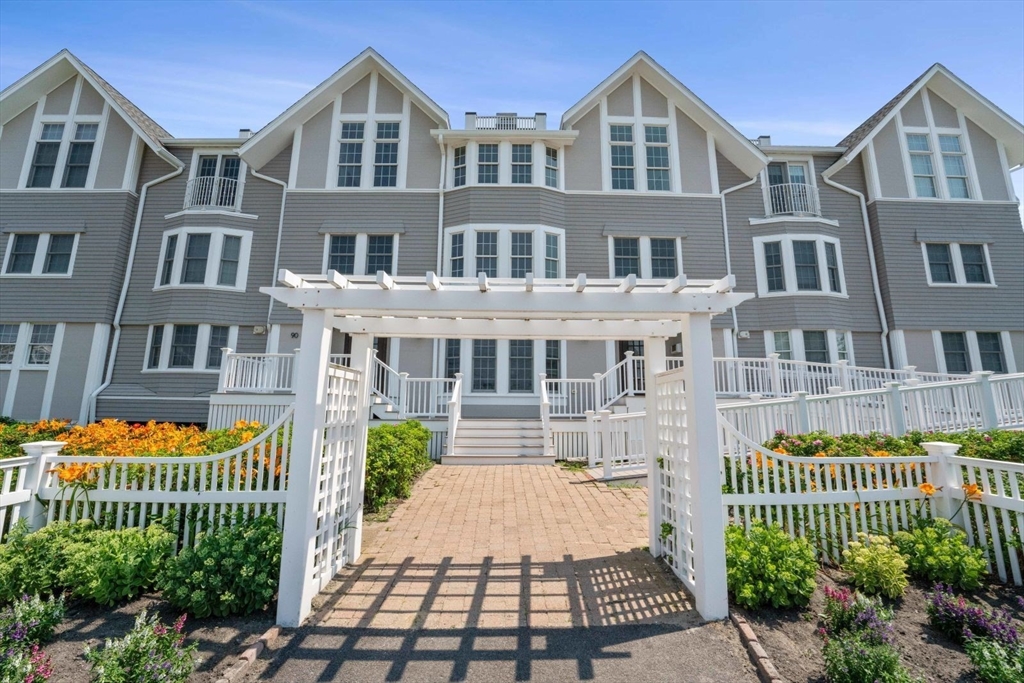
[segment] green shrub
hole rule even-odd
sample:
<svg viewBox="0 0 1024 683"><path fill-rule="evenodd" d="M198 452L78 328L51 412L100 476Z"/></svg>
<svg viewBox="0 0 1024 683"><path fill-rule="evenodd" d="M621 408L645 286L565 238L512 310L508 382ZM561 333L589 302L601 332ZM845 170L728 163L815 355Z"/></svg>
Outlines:
<svg viewBox="0 0 1024 683"><path fill-rule="evenodd" d="M1024 463L1024 431L1002 430L978 431L970 430L958 433L910 432L903 438L915 444L932 441L942 441L961 445L956 455L958 456Z"/></svg>
<svg viewBox="0 0 1024 683"><path fill-rule="evenodd" d="M19 599L24 595L47 595L60 592L64 587L59 578L60 570L64 567L69 547L76 542L84 541L97 531L90 519L79 523L55 522L36 532L30 532L26 521L22 519L11 529L5 542L0 545L0 604L7 604Z"/></svg>
<svg viewBox="0 0 1024 683"><path fill-rule="evenodd" d="M862 532L857 534L859 540L850 543L848 549L843 551L843 569L851 573L853 584L865 593L872 595L880 594L890 598L897 598L903 594L908 584L906 574L907 562L890 540L884 536L871 536Z"/></svg>
<svg viewBox="0 0 1024 683"><path fill-rule="evenodd" d="M1024 431L994 430L982 432L971 430L963 433L920 432L915 430L901 437L878 433L873 433L866 435L848 434L833 436L824 431L799 434L790 434L780 431L763 445L771 449L781 448L790 454L803 457L812 457L819 453L824 453L829 456L856 457L875 455L904 456L926 455L921 442L940 441L961 445L959 456L1024 463Z"/></svg>
<svg viewBox="0 0 1024 683"><path fill-rule="evenodd" d="M65 608L63 596L56 598L52 596L45 601L36 596L30 597L25 595L0 612L0 654L15 649L25 649L32 645L44 644L52 638L54 630L64 618Z"/></svg>
<svg viewBox="0 0 1024 683"><path fill-rule="evenodd" d="M992 640L974 638L966 641L964 647L972 663L977 671L977 678L984 683L1005 683L1009 681L1024 681L1024 646L1008 646Z"/></svg>
<svg viewBox="0 0 1024 683"><path fill-rule="evenodd" d="M185 683L196 668L197 662L194 654L197 648L196 642L185 647L183 631L184 615L170 629L159 622L157 615L149 616L145 610L137 618L133 629L121 639L107 639L102 649L95 650L87 646L84 655L91 665L94 683Z"/></svg>
<svg viewBox="0 0 1024 683"><path fill-rule="evenodd" d="M408 497L412 484L417 477L431 467L432 463L426 454L431 432L417 421L408 421L398 425L382 424L368 430L366 466L365 496L364 500L367 511L377 511L393 499Z"/></svg>
<svg viewBox="0 0 1024 683"><path fill-rule="evenodd" d="M282 537L273 516L260 516L247 521L240 519L232 526L224 526L212 533L200 536L194 549L183 549L178 556L168 561L158 580L164 597L174 606L197 617L237 615L245 615L264 608L272 601L278 586Z"/></svg>
<svg viewBox="0 0 1024 683"><path fill-rule="evenodd" d="M74 596L90 600L102 605L110 605L133 598L153 587L165 561L173 554L177 538L158 524L144 529L135 528L95 532L85 540L70 544L66 554L66 566L59 572L59 582L71 590Z"/></svg>
<svg viewBox="0 0 1024 683"><path fill-rule="evenodd" d="M778 525L767 526L757 521L746 534L742 527L732 526L726 528L727 584L737 604L745 607L756 608L766 604L775 607L806 606L815 588L815 575L817 566L811 544L804 538L793 539Z"/></svg>
<svg viewBox="0 0 1024 683"><path fill-rule="evenodd" d="M845 636L827 639L823 649L823 655L825 663L826 680L830 683L909 683L913 680L900 662L899 653L891 644L872 644L859 632Z"/></svg>
<svg viewBox="0 0 1024 683"><path fill-rule="evenodd" d="M965 590L973 590L980 586L981 576L987 571L983 550L968 546L965 533L944 518L936 518L930 522L909 532L901 531L894 534L893 540L900 552L906 557L910 573L914 578L952 585Z"/></svg>

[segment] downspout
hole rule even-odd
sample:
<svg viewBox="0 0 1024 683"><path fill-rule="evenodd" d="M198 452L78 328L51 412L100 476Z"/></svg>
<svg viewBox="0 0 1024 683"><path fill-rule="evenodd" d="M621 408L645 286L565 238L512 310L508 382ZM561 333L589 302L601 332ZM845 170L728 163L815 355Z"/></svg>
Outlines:
<svg viewBox="0 0 1024 683"><path fill-rule="evenodd" d="M145 183L142 187L134 225L128 260L121 290L113 323L114 334L108 359L104 382L94 391L90 394L88 408L87 423L95 420L98 395L111 384L116 356L118 350L121 331L120 323L131 278L145 204L149 188L179 175L184 171L185 167L178 159L172 156L173 162L178 164L178 168L170 173ZM164 159L169 160L161 154Z"/></svg>
<svg viewBox="0 0 1024 683"><path fill-rule="evenodd" d="M439 180L439 200L437 234L437 249L435 274L439 276L442 274L443 256L443 226L446 172L446 148L443 138L443 132L438 133L438 142L441 154ZM439 361L440 347L436 342L432 356L432 377L437 377L439 370Z"/></svg>
<svg viewBox="0 0 1024 683"><path fill-rule="evenodd" d="M271 286L277 285L277 276L279 265L280 250L283 232L283 226L287 193L287 182L259 173L250 167L251 174L256 178L281 186L282 190L282 201L279 214L279 223L277 233L273 268ZM271 325L271 316L274 304L274 298L270 297L266 322L268 335L268 345L269 343L269 329ZM269 347L267 351L269 354Z"/></svg>
<svg viewBox="0 0 1024 683"><path fill-rule="evenodd" d="M723 235L725 250L727 276L732 275L730 242L727 217L726 202L726 195L749 186L758 181L759 177L756 175L750 180L727 189L720 193L721 206L723 225ZM733 324L733 351L738 357L738 320L736 311L736 307L731 307L731 313Z"/></svg>
<svg viewBox="0 0 1024 683"><path fill-rule="evenodd" d="M889 332L882 300L874 250L865 198L863 194L853 189L831 180L824 172L821 177L826 184L847 193L856 196L859 200L870 265L874 295L882 332L881 337L884 364L886 368L890 368L891 364L888 346L888 336Z"/></svg>

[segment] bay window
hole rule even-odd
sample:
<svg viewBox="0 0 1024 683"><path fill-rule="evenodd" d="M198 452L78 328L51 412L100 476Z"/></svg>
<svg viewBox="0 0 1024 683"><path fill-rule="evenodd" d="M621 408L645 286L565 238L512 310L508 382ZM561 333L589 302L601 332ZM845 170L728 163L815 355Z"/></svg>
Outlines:
<svg viewBox="0 0 1024 683"><path fill-rule="evenodd" d="M145 356L144 371L204 372L217 373L223 361L223 348L233 348L237 345L238 326L189 323L191 324L171 324L150 325Z"/></svg>
<svg viewBox="0 0 1024 683"><path fill-rule="evenodd" d="M532 145L528 144L512 144L512 153L511 182L514 184L532 184L533 180L532 175L532 166L533 162L532 149Z"/></svg>
<svg viewBox="0 0 1024 683"><path fill-rule="evenodd" d="M155 289L174 287L200 287L244 291L246 287L248 265L252 236L252 232L222 228L193 228L189 227L164 232L156 276Z"/></svg>
<svg viewBox="0 0 1024 683"><path fill-rule="evenodd" d="M565 342L560 340L488 339L439 340L436 348L439 372L448 378L454 378L456 373L461 373L468 379L464 389L468 397L475 396L485 402L500 402L518 394L539 395L538 375L543 372L548 379L558 379L564 377Z"/></svg>
<svg viewBox="0 0 1024 683"><path fill-rule="evenodd" d="M564 230L547 226L482 224L451 227L445 230L443 275L453 277L475 277L482 273L491 278L524 278L529 274L545 278L564 278L564 260L561 252Z"/></svg>
<svg viewBox="0 0 1024 683"><path fill-rule="evenodd" d="M813 330L792 329L764 331L765 348L766 354L778 354L780 360L828 364L846 361L850 364L854 364L854 352L851 332L847 330Z"/></svg>
<svg viewBox="0 0 1024 683"><path fill-rule="evenodd" d="M774 235L754 238L754 255L759 296L768 296L821 294L846 297L846 293L840 242L836 238L817 235Z"/></svg>

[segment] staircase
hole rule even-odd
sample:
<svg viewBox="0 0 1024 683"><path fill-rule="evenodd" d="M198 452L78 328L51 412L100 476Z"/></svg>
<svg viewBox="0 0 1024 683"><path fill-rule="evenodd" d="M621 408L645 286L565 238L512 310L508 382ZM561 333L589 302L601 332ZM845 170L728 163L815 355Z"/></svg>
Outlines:
<svg viewBox="0 0 1024 683"><path fill-rule="evenodd" d="M554 455L545 455L544 429L540 420L512 419L472 419L462 418L458 423L454 446L454 454L442 456L442 465L500 465L513 464L554 465Z"/></svg>

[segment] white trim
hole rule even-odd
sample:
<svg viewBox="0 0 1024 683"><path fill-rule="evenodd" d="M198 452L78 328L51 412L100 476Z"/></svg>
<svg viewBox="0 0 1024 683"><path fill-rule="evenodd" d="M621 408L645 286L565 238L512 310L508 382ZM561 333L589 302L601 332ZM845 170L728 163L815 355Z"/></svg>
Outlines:
<svg viewBox="0 0 1024 683"><path fill-rule="evenodd" d="M41 120L47 97L47 95L44 95L37 101L32 124L29 143L28 142L26 153L18 183L18 189L28 189L28 180L40 133L42 129ZM11 414L6 409L4 414Z"/></svg>
<svg viewBox="0 0 1024 683"><path fill-rule="evenodd" d="M332 117L330 125L330 134L327 164L323 187L328 190L339 188L340 162L340 138L342 123L341 109L343 94L339 93L334 99L332 106ZM298 134L303 128L306 122L295 130ZM364 127L363 143L365 152L365 125ZM299 166L296 162L296 174ZM301 134L299 142L301 144Z"/></svg>
<svg viewBox="0 0 1024 683"><path fill-rule="evenodd" d="M891 346L893 368L901 368L909 364L904 330L892 330L889 337Z"/></svg>
<svg viewBox="0 0 1024 683"><path fill-rule="evenodd" d="M1005 146L1001 141L997 140L997 148L1004 178L1006 184L1008 201L1018 204L1019 200L1016 196L1015 190L1012 179L1007 159Z"/></svg>
<svg viewBox="0 0 1024 683"><path fill-rule="evenodd" d="M228 327L229 331L227 346L231 348L237 347L238 325L226 325L206 323L191 323L184 322L148 325L145 353L140 372L147 374L189 373L219 375L220 368L207 368L211 330L213 326ZM173 343L174 327L179 326L196 325L198 329L192 368L170 367L169 362ZM153 332L156 327L163 328L159 362L156 368L149 367L149 361L153 338ZM222 356L222 365L224 360Z"/></svg>
<svg viewBox="0 0 1024 683"><path fill-rule="evenodd" d="M770 298L784 296L827 296L844 299L849 298L846 281L840 240L834 237L817 234L779 234L753 237L754 256L758 298ZM820 290L798 290L797 285L796 268L793 247L795 241L815 241ZM769 292L764 251L764 243L780 242L785 290ZM839 273L840 292L831 291L825 247L826 242L834 245Z"/></svg>
<svg viewBox="0 0 1024 683"><path fill-rule="evenodd" d="M982 366L976 331L970 330L964 332L965 336L968 355L971 371L977 370L981 370Z"/></svg>
<svg viewBox="0 0 1024 683"><path fill-rule="evenodd" d="M12 364L4 367L9 370L7 387L3 405L3 415L12 415L15 397L18 389L20 371L24 364L24 360L27 354L27 347L31 332L31 323L23 322L19 324Z"/></svg>
<svg viewBox="0 0 1024 683"><path fill-rule="evenodd" d="M608 278L615 278L615 264L614 243L615 239L638 239L638 258L640 265L640 272L636 276L640 279L651 279L653 268L651 245L651 239L672 239L675 244L675 252L677 276L685 275L682 251L682 237L654 236L625 233L608 235Z"/></svg>
<svg viewBox="0 0 1024 683"><path fill-rule="evenodd" d="M86 188L94 188L98 168L100 164L105 136L109 121L110 104L104 101L101 116L101 120L98 126L96 138L94 144L94 153L95 159L90 159L90 163L86 183Z"/></svg>
<svg viewBox="0 0 1024 683"><path fill-rule="evenodd" d="M935 356L937 372L941 374L947 374L947 369L945 360L944 349L940 330L932 330L933 351Z"/></svg>
<svg viewBox="0 0 1024 683"><path fill-rule="evenodd" d="M966 170L968 174L967 180L969 188L969 194L971 199L983 199L982 194L969 133L965 117L961 110L955 109L958 119L960 130L960 137L963 143L963 150L965 157ZM942 154L941 147L938 153Z"/></svg>
<svg viewBox="0 0 1024 683"><path fill-rule="evenodd" d="M8 238L0 270L0 278L18 279L23 278L45 278L49 279L73 277L73 271L78 249L81 232L65 232L55 231L51 233L22 233L15 229L8 232ZM36 249L33 259L32 270L28 273L8 273L7 268L15 240L14 237L21 234L38 235ZM53 234L64 235L70 234L74 236L67 273L44 273L45 259L48 251L51 238Z"/></svg>
<svg viewBox="0 0 1024 683"><path fill-rule="evenodd" d="M901 163L903 167L905 182L907 186L907 198L917 199L916 188L916 184L914 180L907 137L907 131L903 124L902 115L902 110L899 115L895 117L896 126L898 141L901 153Z"/></svg>
<svg viewBox="0 0 1024 683"><path fill-rule="evenodd" d="M299 167L299 161L300 154L303 125L297 126L293 133L292 149L290 160L288 182L287 187L290 191L296 188L296 180ZM327 160L330 162L330 158Z"/></svg>
<svg viewBox="0 0 1024 683"><path fill-rule="evenodd" d="M827 225L833 227L839 227L839 221L820 217L781 215L783 216L775 216L764 218L754 218L752 217L748 219L750 225L760 225L786 223L801 223Z"/></svg>
<svg viewBox="0 0 1024 683"><path fill-rule="evenodd" d="M267 340L266 352L269 354L274 354L279 353L281 329L283 327L279 324L271 324Z"/></svg>
<svg viewBox="0 0 1024 683"><path fill-rule="evenodd" d="M999 331L1002 349L1006 367L1007 374L1015 374L1017 370L1016 360L1014 355L1013 348L1012 339L1009 331Z"/></svg>
<svg viewBox="0 0 1024 683"><path fill-rule="evenodd" d="M222 209L212 209L196 208L194 209L185 209L165 215L163 219L171 219L187 215L218 216L255 220L260 217L257 215L244 213Z"/></svg>
<svg viewBox="0 0 1024 683"><path fill-rule="evenodd" d="M401 120L400 125L397 161L398 165L396 183L396 189L405 190L407 183L408 159L408 153L409 143L411 136L411 99L407 93L403 93Z"/></svg>
<svg viewBox="0 0 1024 683"><path fill-rule="evenodd" d="M717 164L717 157L715 139L711 132L707 131L707 137L710 175L711 179L711 188L712 194L716 195L720 194L719 174ZM673 121L673 128L675 128L675 107L671 109ZM680 193L682 193L682 185L680 180L679 187ZM681 148L677 154L681 155Z"/></svg>
<svg viewBox="0 0 1024 683"><path fill-rule="evenodd" d="M993 288L997 287L994 276L988 244L984 242L948 242L940 240L920 242L927 284L929 287L942 288ZM978 245L982 246L988 278L989 282L979 283L968 283L966 280L960 248L961 244ZM949 248L953 268L954 282L933 282L927 250L927 244L946 244Z"/></svg>
<svg viewBox="0 0 1024 683"><path fill-rule="evenodd" d="M611 154L610 127L607 103L607 97L601 97L599 105L600 132L601 154L602 192L610 192L612 187L611 174Z"/></svg>
<svg viewBox="0 0 1024 683"><path fill-rule="evenodd" d="M56 323L54 338L51 348L50 363L49 361L40 414L40 418L47 418L51 417L52 400L57 379L65 329L65 323Z"/></svg>
<svg viewBox="0 0 1024 683"><path fill-rule="evenodd" d="M133 189L142 160L144 143L140 137L133 131L129 146L129 153L126 161L122 179L122 184L121 189L124 191L129 191Z"/></svg>
<svg viewBox="0 0 1024 683"><path fill-rule="evenodd" d="M163 231L153 287L153 291L185 289L208 289L238 292L245 292L247 288L248 271L253 232L234 228L187 226ZM204 283L180 283L188 237L193 234L211 234L207 259ZM217 284L224 239L228 236L239 237L241 241L234 287ZM161 284L168 240L170 236L177 236L170 280L169 284Z"/></svg>
<svg viewBox="0 0 1024 683"><path fill-rule="evenodd" d="M104 368L110 336L111 326L107 324L98 323L94 325L87 368L84 383L84 387L78 419L78 424L86 424L88 420L89 400L92 394L102 383Z"/></svg>

